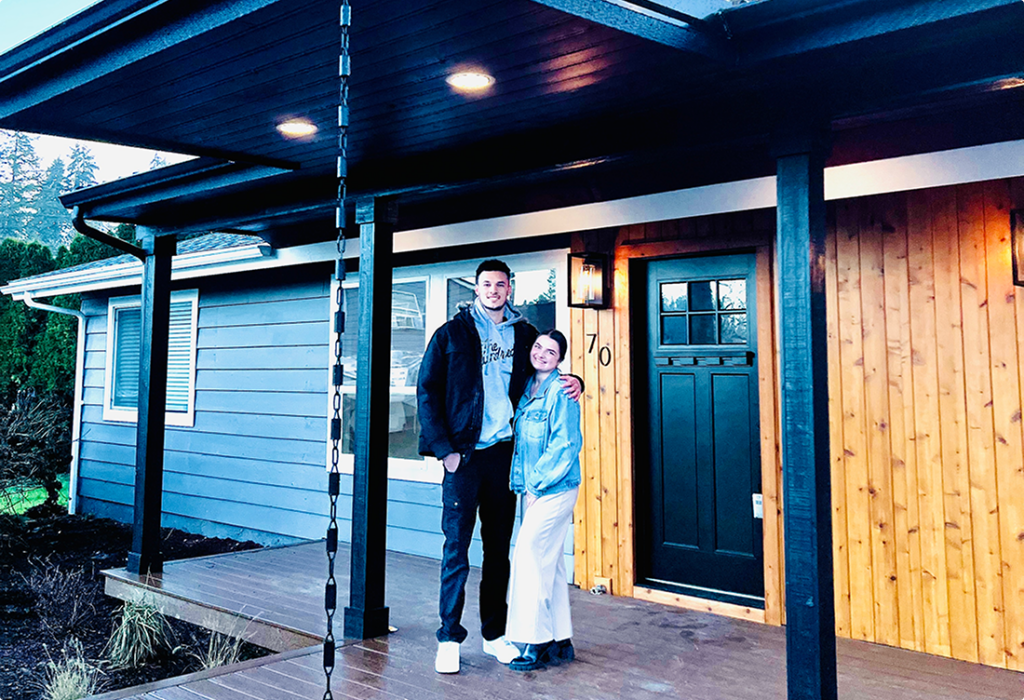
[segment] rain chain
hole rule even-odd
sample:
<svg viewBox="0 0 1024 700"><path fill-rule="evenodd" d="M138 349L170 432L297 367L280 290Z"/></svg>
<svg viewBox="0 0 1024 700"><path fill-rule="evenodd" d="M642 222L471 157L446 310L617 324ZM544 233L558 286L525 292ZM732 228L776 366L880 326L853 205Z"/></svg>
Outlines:
<svg viewBox="0 0 1024 700"><path fill-rule="evenodd" d="M339 92L337 179L338 183L336 209L337 253L335 276L336 284L336 310L334 320L334 360L332 380L333 388L331 426L331 463L329 475L330 518L326 539L328 566L328 577L325 590L325 609L327 617L326 633L323 646L323 663L326 680L326 688L323 699L332 700L331 679L335 666L336 641L333 630L335 613L337 609L337 582L335 576L335 565L338 543L337 505L340 492L340 475L339 464L342 430L342 399L341 388L343 380L342 341L345 325L345 316L343 283L346 277L345 250L345 201L347 194L347 155L349 116L349 79L351 68L349 45L351 10L348 0L342 0L340 10Z"/></svg>

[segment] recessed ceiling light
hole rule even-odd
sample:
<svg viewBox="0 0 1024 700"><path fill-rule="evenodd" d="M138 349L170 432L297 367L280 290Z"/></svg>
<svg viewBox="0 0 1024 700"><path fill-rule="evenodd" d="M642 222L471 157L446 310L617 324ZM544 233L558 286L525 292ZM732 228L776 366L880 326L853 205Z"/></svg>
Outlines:
<svg viewBox="0 0 1024 700"><path fill-rule="evenodd" d="M450 75L446 78L446 82L455 90L463 92L478 92L486 89L492 85L495 81L493 77L485 73L477 71L464 71Z"/></svg>
<svg viewBox="0 0 1024 700"><path fill-rule="evenodd" d="M311 136L318 131L317 126L308 120L304 119L291 119L286 121L279 123L276 128L282 135L288 138L299 138Z"/></svg>

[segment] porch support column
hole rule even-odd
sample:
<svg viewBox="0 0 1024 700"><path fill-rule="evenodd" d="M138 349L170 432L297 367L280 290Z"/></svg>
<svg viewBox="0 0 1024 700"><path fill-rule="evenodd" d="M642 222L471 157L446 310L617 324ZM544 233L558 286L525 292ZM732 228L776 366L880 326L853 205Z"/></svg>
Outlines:
<svg viewBox="0 0 1024 700"><path fill-rule="evenodd" d="M389 633L389 609L384 605L389 422L390 384L391 304L394 203L385 199L367 198L356 202L356 221L360 226L359 310L355 416L354 421L354 458L351 557L350 602L344 614L344 637L365 639Z"/></svg>
<svg viewBox="0 0 1024 700"><path fill-rule="evenodd" d="M782 461L784 476L785 585L787 640L787 683L789 700L836 700L837 690L832 557L825 270L824 139L810 131L796 138L784 137L776 141L777 175L777 242L779 299Z"/></svg>
<svg viewBox="0 0 1024 700"><path fill-rule="evenodd" d="M134 504L134 519L132 545L127 562L128 572L145 575L161 572L163 561L160 549L167 375L170 304L171 260L176 251L176 238L172 235L159 236L150 230L139 228L140 247L145 251L141 288L141 334Z"/></svg>

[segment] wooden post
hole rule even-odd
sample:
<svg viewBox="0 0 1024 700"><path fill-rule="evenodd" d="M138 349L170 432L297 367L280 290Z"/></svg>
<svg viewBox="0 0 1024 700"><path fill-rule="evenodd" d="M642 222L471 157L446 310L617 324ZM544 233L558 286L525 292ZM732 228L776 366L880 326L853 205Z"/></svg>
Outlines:
<svg viewBox="0 0 1024 700"><path fill-rule="evenodd" d="M836 700L837 692L832 560L825 268L824 145L818 140L808 136L782 139L776 144L777 172L777 240L780 332L781 434L784 484L785 582L787 625L787 683L789 700Z"/></svg>
<svg viewBox="0 0 1024 700"><path fill-rule="evenodd" d="M359 311L355 417L350 596L350 605L345 608L344 637L363 639L383 635L389 632L389 610L384 604L388 460L392 266L394 218L394 203L388 200L369 198L356 202L356 221L360 226Z"/></svg>
<svg viewBox="0 0 1024 700"><path fill-rule="evenodd" d="M140 244L145 253L141 289L141 335L138 407L133 537L126 567L130 572L143 575L161 572L163 562L160 550L167 375L170 302L171 261L176 251L176 238L172 235L159 236L140 228Z"/></svg>

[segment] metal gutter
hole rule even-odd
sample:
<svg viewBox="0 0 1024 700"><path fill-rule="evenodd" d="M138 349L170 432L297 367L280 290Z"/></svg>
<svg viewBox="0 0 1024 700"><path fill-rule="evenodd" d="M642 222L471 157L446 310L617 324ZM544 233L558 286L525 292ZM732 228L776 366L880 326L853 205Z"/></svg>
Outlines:
<svg viewBox="0 0 1024 700"><path fill-rule="evenodd" d="M85 315L80 311L46 304L35 301L30 294L26 294L21 298L27 306L49 312L72 316L78 318L77 333L75 371L75 380L73 394L73 421L72 428L68 510L69 514L76 514L77 509L81 424L83 407L85 342L86 338L85 325Z"/></svg>

